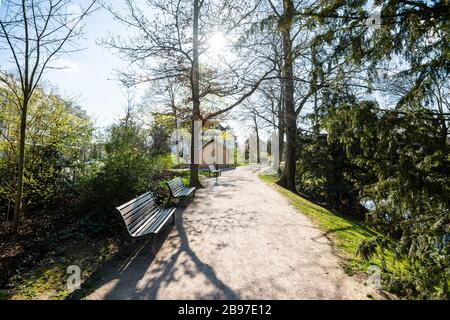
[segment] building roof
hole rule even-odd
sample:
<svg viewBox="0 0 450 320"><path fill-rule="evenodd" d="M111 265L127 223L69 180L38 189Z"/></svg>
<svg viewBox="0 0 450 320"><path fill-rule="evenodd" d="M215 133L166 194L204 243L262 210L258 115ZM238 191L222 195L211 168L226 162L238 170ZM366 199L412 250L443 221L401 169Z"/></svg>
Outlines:
<svg viewBox="0 0 450 320"><path fill-rule="evenodd" d="M214 142L223 146L227 149L229 150L229 149L226 145L219 141L217 141L213 138L208 141L204 143L200 146L198 150L202 149L211 143Z"/></svg>

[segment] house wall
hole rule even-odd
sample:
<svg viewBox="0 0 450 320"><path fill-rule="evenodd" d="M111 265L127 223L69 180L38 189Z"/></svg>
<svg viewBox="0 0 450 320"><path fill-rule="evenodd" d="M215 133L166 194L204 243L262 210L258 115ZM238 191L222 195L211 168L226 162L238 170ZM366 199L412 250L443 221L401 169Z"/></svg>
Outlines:
<svg viewBox="0 0 450 320"><path fill-rule="evenodd" d="M231 156L231 152L223 145L214 143L210 143L205 146L200 150L202 158L202 162L200 165L201 168L206 168L210 165L217 163L219 167L226 167L233 163L233 160Z"/></svg>

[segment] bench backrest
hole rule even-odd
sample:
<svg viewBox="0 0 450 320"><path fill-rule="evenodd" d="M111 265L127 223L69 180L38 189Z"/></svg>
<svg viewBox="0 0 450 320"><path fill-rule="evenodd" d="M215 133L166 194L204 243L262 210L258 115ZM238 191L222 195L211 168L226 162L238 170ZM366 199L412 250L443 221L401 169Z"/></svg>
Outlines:
<svg viewBox="0 0 450 320"><path fill-rule="evenodd" d="M178 177L168 182L167 183L169 187L171 192L173 195L177 193L185 188L186 188L183 183L180 177Z"/></svg>
<svg viewBox="0 0 450 320"><path fill-rule="evenodd" d="M139 232L141 228L145 227L145 222L149 220L153 215L157 213L159 209L158 208L154 196L152 192L148 192L116 208L121 214L123 218L127 228L128 232L133 236Z"/></svg>
<svg viewBox="0 0 450 320"><path fill-rule="evenodd" d="M217 171L214 165L210 165L208 166L210 171L212 172Z"/></svg>

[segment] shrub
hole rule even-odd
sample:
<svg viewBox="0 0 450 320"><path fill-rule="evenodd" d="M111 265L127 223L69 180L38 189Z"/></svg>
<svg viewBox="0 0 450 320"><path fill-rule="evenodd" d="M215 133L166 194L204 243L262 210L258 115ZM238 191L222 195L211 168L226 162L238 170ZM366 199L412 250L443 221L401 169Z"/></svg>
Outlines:
<svg viewBox="0 0 450 320"><path fill-rule="evenodd" d="M81 186L83 196L82 211L89 216L89 222L106 227L117 218L114 212L114 208L122 203L150 190L157 194L161 192L159 182L164 171L172 165L170 155L154 155L151 145L147 143L145 130L132 123L115 125L110 129L108 141L105 145L106 155L104 163L97 175L85 180Z"/></svg>

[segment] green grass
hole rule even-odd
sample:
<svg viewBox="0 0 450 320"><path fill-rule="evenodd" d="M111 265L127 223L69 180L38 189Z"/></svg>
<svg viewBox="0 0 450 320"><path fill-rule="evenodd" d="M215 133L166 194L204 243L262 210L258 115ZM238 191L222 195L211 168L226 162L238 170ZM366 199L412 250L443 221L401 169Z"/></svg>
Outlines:
<svg viewBox="0 0 450 320"><path fill-rule="evenodd" d="M12 290L0 292L0 300L28 300L33 299L58 300L62 300L68 297L71 293L66 287L66 281L68 276L66 272L68 266L73 264L80 265L82 273L81 276L82 281L86 280L117 252L117 247L113 244L106 241L82 241L77 243L71 244L56 255L49 253L47 257L36 265L32 270L15 278L12 282L14 286Z"/></svg>
<svg viewBox="0 0 450 320"><path fill-rule="evenodd" d="M176 172L176 175L180 177L185 185L187 186L189 185L190 177L190 173L189 169L185 168L187 169L173 169L170 171L172 171ZM200 182L201 182L208 177L207 175L207 171L205 171L199 170L199 178ZM168 190L166 183L170 180L163 180L161 181L160 182L160 186Z"/></svg>
<svg viewBox="0 0 450 320"><path fill-rule="evenodd" d="M34 299L38 298L51 299L63 299L70 293L65 290L64 281L64 267L61 265L56 265L54 264L47 267L43 267L41 270L34 272L25 280L21 281L19 285L14 289L16 289L12 299Z"/></svg>
<svg viewBox="0 0 450 320"><path fill-rule="evenodd" d="M260 175L260 179L270 185L281 194L288 199L291 205L310 219L314 225L324 232L333 243L336 250L337 255L342 258L344 269L350 275L357 273L366 273L369 266L374 265L381 267L384 265L385 272L394 273L406 273L405 264L394 259L394 252L385 249L381 252L378 248L376 253L370 260L366 261L356 255L357 249L362 240L369 240L374 238L379 234L375 231L343 215L328 210L305 199L300 196L281 187L275 184L277 177L274 176Z"/></svg>

